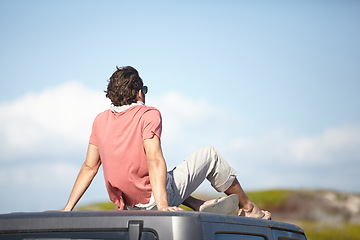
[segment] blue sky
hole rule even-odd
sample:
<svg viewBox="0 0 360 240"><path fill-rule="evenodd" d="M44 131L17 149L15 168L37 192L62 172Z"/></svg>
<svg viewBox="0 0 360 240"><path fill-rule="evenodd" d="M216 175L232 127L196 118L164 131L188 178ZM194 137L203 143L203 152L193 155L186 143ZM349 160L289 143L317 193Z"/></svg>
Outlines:
<svg viewBox="0 0 360 240"><path fill-rule="evenodd" d="M1 146L0 191L8 193L0 201L0 212L23 211L38 211L62 208L66 202L74 180L84 158L93 118L110 105L102 93L115 66L131 65L137 68L149 90L146 104L158 107L163 115L163 149L170 169L192 152L205 145L214 145L238 172L240 181L246 190L277 188L318 188L342 191L359 192L360 150L360 30L360 3L356 1L338 1L91 1L0 1L0 8L0 82L0 140ZM79 204L106 200L107 196L100 172L93 184ZM204 190L209 191L209 186L205 185Z"/></svg>

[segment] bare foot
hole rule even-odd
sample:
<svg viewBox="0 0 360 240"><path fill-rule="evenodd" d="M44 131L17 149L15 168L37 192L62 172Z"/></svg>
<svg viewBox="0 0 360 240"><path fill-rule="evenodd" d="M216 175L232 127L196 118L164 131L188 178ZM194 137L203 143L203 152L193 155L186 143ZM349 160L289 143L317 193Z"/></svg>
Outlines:
<svg viewBox="0 0 360 240"><path fill-rule="evenodd" d="M267 211L260 210L254 203L252 203L252 207L249 209L241 209L238 211L238 215L241 216L256 218L264 219L267 220L271 220L271 213Z"/></svg>

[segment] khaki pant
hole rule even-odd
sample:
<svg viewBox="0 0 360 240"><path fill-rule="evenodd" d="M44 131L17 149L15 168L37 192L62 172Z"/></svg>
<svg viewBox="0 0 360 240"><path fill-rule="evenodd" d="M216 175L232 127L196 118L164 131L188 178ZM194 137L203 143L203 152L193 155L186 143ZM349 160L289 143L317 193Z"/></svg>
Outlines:
<svg viewBox="0 0 360 240"><path fill-rule="evenodd" d="M171 171L168 172L167 182L166 187L169 206L178 206L196 190L205 179L209 180L212 186L219 192L225 192L231 185L237 175L236 171L221 157L214 147L207 146L199 150L188 157Z"/></svg>

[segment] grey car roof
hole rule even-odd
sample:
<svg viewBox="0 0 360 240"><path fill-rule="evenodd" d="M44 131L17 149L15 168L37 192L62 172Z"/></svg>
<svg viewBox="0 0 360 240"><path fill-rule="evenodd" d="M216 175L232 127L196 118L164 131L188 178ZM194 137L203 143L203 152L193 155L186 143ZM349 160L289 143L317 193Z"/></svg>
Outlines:
<svg viewBox="0 0 360 240"><path fill-rule="evenodd" d="M120 228L126 228L129 220L140 220L145 222L147 227L160 226L167 227L168 224L176 218L179 223L179 219L185 219L190 227L191 223L196 225L200 222L217 223L221 223L269 228L283 230L300 233L304 233L301 228L292 224L282 222L243 217L229 215L188 211L165 212L157 211L126 211L113 210L109 211L83 211L63 212L55 211L27 213L18 213L0 214L0 233L22 231L20 232L35 231L71 231L75 229L85 231L91 229L92 231L97 230L114 230Z"/></svg>

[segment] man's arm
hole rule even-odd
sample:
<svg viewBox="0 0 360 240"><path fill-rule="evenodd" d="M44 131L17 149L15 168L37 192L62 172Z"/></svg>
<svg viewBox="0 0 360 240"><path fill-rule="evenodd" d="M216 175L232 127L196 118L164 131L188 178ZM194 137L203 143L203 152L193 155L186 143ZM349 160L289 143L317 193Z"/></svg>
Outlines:
<svg viewBox="0 0 360 240"><path fill-rule="evenodd" d="M166 189L166 176L167 170L160 143L160 140L155 134L153 138L144 140L144 145L145 151L148 161L149 174L152 190L158 210L165 211L170 211L183 210L175 206L173 207L168 206L167 196Z"/></svg>
<svg viewBox="0 0 360 240"><path fill-rule="evenodd" d="M65 207L62 211L72 211L75 206L90 185L95 176L96 175L101 164L99 151L96 145L89 144L86 159L83 164L80 170L74 185L68 201Z"/></svg>

